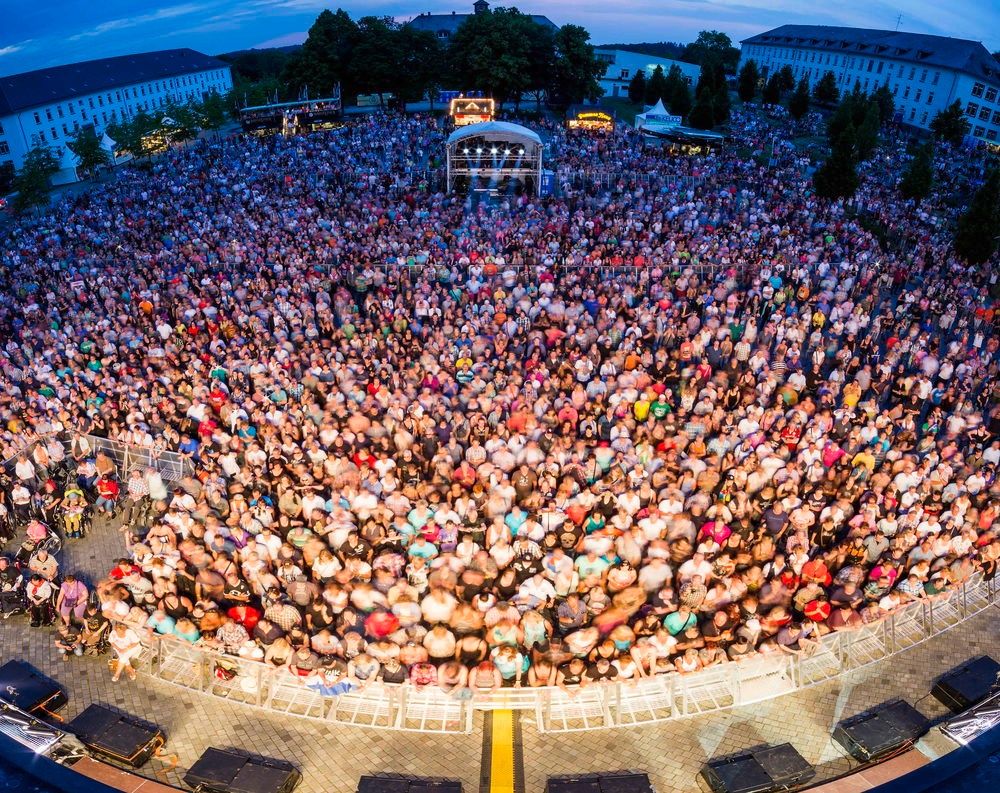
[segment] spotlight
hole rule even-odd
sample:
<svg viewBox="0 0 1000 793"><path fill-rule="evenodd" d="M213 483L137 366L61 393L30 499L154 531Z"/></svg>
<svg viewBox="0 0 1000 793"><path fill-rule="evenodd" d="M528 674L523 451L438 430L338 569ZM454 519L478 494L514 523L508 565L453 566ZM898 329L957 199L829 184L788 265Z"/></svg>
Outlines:
<svg viewBox="0 0 1000 793"><path fill-rule="evenodd" d="M491 148L491 154L497 154L498 151L496 147L492 147L494 148Z"/></svg>
<svg viewBox="0 0 1000 793"><path fill-rule="evenodd" d="M469 154L470 152L469 147L468 149L467 147L463 149L463 153L465 154Z"/></svg>
<svg viewBox="0 0 1000 793"><path fill-rule="evenodd" d="M483 150L482 149L481 147L477 147L476 149L476 153L479 154L481 154Z"/></svg>
<svg viewBox="0 0 1000 793"><path fill-rule="evenodd" d="M510 149L505 149L504 152L505 155L509 155L511 153Z"/></svg>
<svg viewBox="0 0 1000 793"><path fill-rule="evenodd" d="M524 149L520 149L518 153L518 154L522 156L525 154L525 150Z"/></svg>

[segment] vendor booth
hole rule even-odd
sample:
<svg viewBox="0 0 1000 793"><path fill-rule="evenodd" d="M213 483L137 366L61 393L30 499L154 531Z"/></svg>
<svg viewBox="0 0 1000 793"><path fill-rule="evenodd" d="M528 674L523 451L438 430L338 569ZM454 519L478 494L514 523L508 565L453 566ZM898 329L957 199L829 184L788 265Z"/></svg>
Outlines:
<svg viewBox="0 0 1000 793"><path fill-rule="evenodd" d="M460 127L453 132L446 141L447 181L448 191L471 192L487 191L496 194L525 192L537 195L541 188L543 146L539 135L527 127L511 123L492 121Z"/></svg>
<svg viewBox="0 0 1000 793"><path fill-rule="evenodd" d="M592 106L574 105L567 110L566 119L566 125L568 129L590 132L599 132L604 133L611 132L614 128L615 121L613 113L607 110L599 109Z"/></svg>
<svg viewBox="0 0 1000 793"><path fill-rule="evenodd" d="M450 115L456 127L493 121L495 114L495 105L494 100L490 98L459 96L451 100L449 108Z"/></svg>

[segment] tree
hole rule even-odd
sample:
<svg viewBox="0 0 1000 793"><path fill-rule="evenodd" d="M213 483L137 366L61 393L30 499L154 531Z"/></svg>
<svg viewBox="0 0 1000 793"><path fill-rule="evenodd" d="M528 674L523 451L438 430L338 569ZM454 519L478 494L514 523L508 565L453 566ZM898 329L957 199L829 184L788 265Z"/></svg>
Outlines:
<svg viewBox="0 0 1000 793"><path fill-rule="evenodd" d="M203 100L194 107L201 120L202 129L217 129L223 126L231 116L230 108L231 104L221 95L215 89L207 94Z"/></svg>
<svg viewBox="0 0 1000 793"><path fill-rule="evenodd" d="M840 96L839 88L837 85L836 77L832 71L827 71L816 84L813 90L813 97L818 104L826 106L831 106L837 103Z"/></svg>
<svg viewBox="0 0 1000 793"><path fill-rule="evenodd" d="M962 109L960 102L957 100L951 105L935 114L931 122L930 127L938 139L945 141L954 145L959 145L970 130L971 126Z"/></svg>
<svg viewBox="0 0 1000 793"><path fill-rule="evenodd" d="M808 112L810 100L810 94L808 81L803 77L799 82L795 91L790 98L788 107L790 113L794 119L799 120Z"/></svg>
<svg viewBox="0 0 1000 793"><path fill-rule="evenodd" d="M94 127L89 125L82 128L75 138L67 143L68 148L78 159L77 169L85 173L89 173L98 168L109 164L111 158L98 137Z"/></svg>
<svg viewBox="0 0 1000 793"><path fill-rule="evenodd" d="M16 212L23 212L33 207L47 204L51 178L61 167L54 148L39 143L34 145L26 154L21 167L14 178L12 186L17 194L11 204Z"/></svg>
<svg viewBox="0 0 1000 793"><path fill-rule="evenodd" d="M347 66L348 81L361 93L379 94L380 107L383 103L383 95L394 91L400 73L396 60L397 55L395 34L400 26L390 17L365 16L357 21L357 35Z"/></svg>
<svg viewBox="0 0 1000 793"><path fill-rule="evenodd" d="M928 143L919 147L908 165L900 182L900 192L904 197L914 200L918 203L929 194L933 184L933 143Z"/></svg>
<svg viewBox="0 0 1000 793"><path fill-rule="evenodd" d="M738 77L738 93L742 102L751 102L757 93L757 88L760 77L756 62L751 59L746 62L740 70Z"/></svg>
<svg viewBox="0 0 1000 793"><path fill-rule="evenodd" d="M703 92L702 96L698 97L690 113L688 120L690 126L699 129L711 129L714 125L715 118L714 117L713 98L711 94Z"/></svg>
<svg viewBox="0 0 1000 793"><path fill-rule="evenodd" d="M631 103L640 104L645 100L646 86L645 69L639 69L630 81L628 89L628 96Z"/></svg>
<svg viewBox="0 0 1000 793"><path fill-rule="evenodd" d="M874 153L878 143L880 124L880 117L878 104L873 100L868 102L862 122L857 128L855 152L859 161L869 160Z"/></svg>
<svg viewBox="0 0 1000 793"><path fill-rule="evenodd" d="M672 114L683 117L687 116L692 108L692 101L690 87L679 66L673 65L667 77L669 95L667 101L668 106Z"/></svg>
<svg viewBox="0 0 1000 793"><path fill-rule="evenodd" d="M813 183L818 195L831 199L838 199L853 196L858 187L859 183L853 151L854 145L852 129L848 128L841 136L830 155L813 176Z"/></svg>
<svg viewBox="0 0 1000 793"><path fill-rule="evenodd" d="M420 101L425 95L430 97L433 106L434 94L443 84L442 64L444 60L444 50L436 35L429 31L419 30L407 25L400 28L395 35L397 47L396 61L398 66L397 84L399 97L404 102Z"/></svg>
<svg viewBox="0 0 1000 793"><path fill-rule="evenodd" d="M148 154L145 141L148 135L158 127L157 122L147 114L141 111L132 118L117 124L110 125L107 130L108 135L115 141L118 152L126 153L138 158Z"/></svg>
<svg viewBox="0 0 1000 793"><path fill-rule="evenodd" d="M590 35L584 28L577 25L568 24L563 26L554 34L554 61L550 74L551 94L559 104L567 105L587 100L594 101L603 93L598 81L606 69L606 64L597 58L593 46L589 43Z"/></svg>
<svg viewBox="0 0 1000 793"><path fill-rule="evenodd" d="M0 195L5 195L11 191L15 176L15 170L12 161L8 160L0 164Z"/></svg>
<svg viewBox="0 0 1000 793"><path fill-rule="evenodd" d="M360 34L358 27L346 12L341 9L334 12L327 9L321 12L309 30L306 41L285 67L283 78L295 95L307 89L313 97L329 96L338 81L342 86L342 96L347 97L356 94L355 86L351 83L349 69L354 49Z"/></svg>
<svg viewBox="0 0 1000 793"><path fill-rule="evenodd" d="M777 72L770 77L765 85L762 95L763 103L771 105L776 105L780 103L781 97L781 78Z"/></svg>
<svg viewBox="0 0 1000 793"><path fill-rule="evenodd" d="M885 126L893 120L895 113L895 101L892 93L887 84L883 84L876 89L871 96L877 107L879 112L880 125Z"/></svg>
<svg viewBox="0 0 1000 793"><path fill-rule="evenodd" d="M955 251L972 264L981 264L990 259L997 250L998 241L997 234L1000 227L1000 168L994 166L988 174L984 183L977 191L964 214L960 217L954 241Z"/></svg>
<svg viewBox="0 0 1000 793"><path fill-rule="evenodd" d="M789 91L795 88L795 81L794 74L790 66L786 65L778 72L780 89L783 91Z"/></svg>
<svg viewBox="0 0 1000 793"><path fill-rule="evenodd" d="M645 81L645 104L649 105L653 105L662 99L666 100L668 97L669 86L661 65L657 65L649 79Z"/></svg>
<svg viewBox="0 0 1000 793"><path fill-rule="evenodd" d="M701 31L698 35L696 41L686 46L681 59L687 62L702 65L709 60L721 62L725 70L731 72L735 71L739 62L740 50L733 45L731 38L727 34L717 31Z"/></svg>

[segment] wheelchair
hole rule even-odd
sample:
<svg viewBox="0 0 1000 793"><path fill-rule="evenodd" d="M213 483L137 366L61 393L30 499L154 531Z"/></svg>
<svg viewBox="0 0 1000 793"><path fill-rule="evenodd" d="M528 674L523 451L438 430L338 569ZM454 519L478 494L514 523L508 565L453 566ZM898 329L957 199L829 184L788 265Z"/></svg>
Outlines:
<svg viewBox="0 0 1000 793"><path fill-rule="evenodd" d="M28 611L28 607L24 589L24 579L18 576L13 585L0 587L0 619L5 620L13 616L23 614Z"/></svg>

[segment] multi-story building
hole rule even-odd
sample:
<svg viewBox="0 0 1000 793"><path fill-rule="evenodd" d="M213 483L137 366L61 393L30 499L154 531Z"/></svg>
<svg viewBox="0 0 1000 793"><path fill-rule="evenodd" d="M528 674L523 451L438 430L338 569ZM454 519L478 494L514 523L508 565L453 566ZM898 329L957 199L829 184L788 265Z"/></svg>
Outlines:
<svg viewBox="0 0 1000 793"><path fill-rule="evenodd" d="M657 66L662 67L664 74L669 73L671 67L676 65L681 71L687 81L692 85L696 85L700 72L700 67L689 63L622 50L599 48L594 50L596 57L606 65L604 74L599 81L606 97L627 96L629 84L638 71L645 71L647 79L651 77Z"/></svg>
<svg viewBox="0 0 1000 793"><path fill-rule="evenodd" d="M898 122L927 130L935 114L958 100L970 121L972 137L997 145L1000 138L1000 65L980 42L932 35L842 27L803 25L784 25L742 41L741 67L748 60L754 60L765 76L790 65L797 81L805 77L813 87L828 71L833 73L842 93L852 90L856 82L867 93L884 84L893 92Z"/></svg>
<svg viewBox="0 0 1000 793"><path fill-rule="evenodd" d="M225 62L189 49L168 50L108 58L43 69L0 78L0 168L6 161L19 168L27 152L36 144L51 145L59 157L61 169L53 178L54 183L75 181L77 159L67 146L85 126L92 126L100 138L109 125L128 119L141 111L152 114L170 103L183 104L201 100L213 91L224 94L232 88L231 68Z"/></svg>
<svg viewBox="0 0 1000 793"><path fill-rule="evenodd" d="M483 14L489 12L490 4L485 0L477 0L473 4L473 14L454 12L447 14L420 13L405 24L415 29L432 32L440 40L445 44L464 22L470 17L476 14ZM544 15L530 15L535 22L554 31L559 28Z"/></svg>

